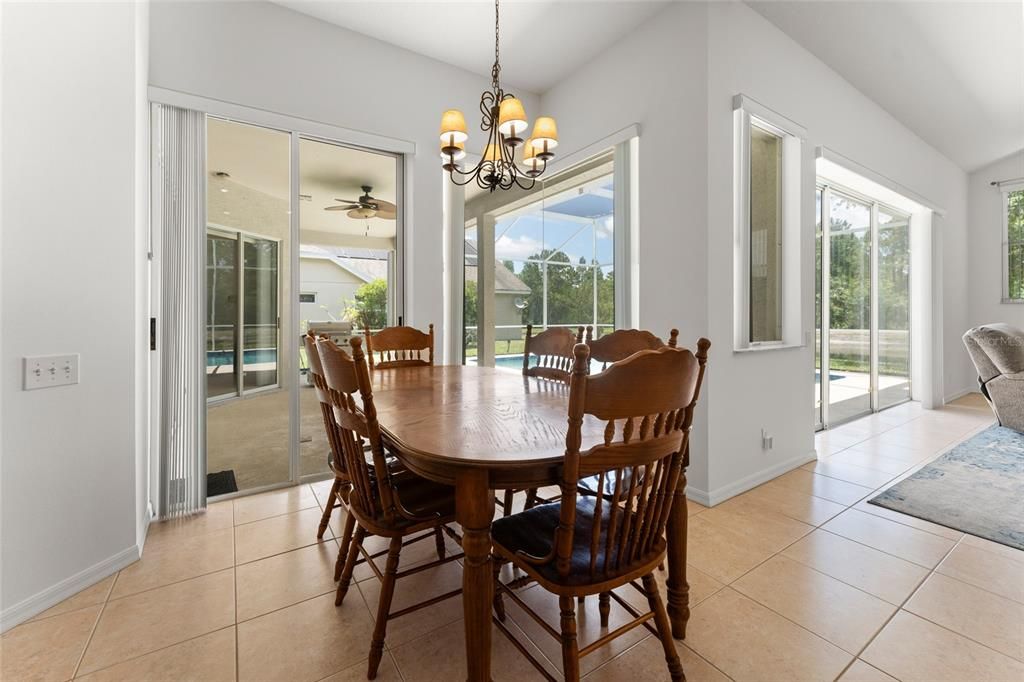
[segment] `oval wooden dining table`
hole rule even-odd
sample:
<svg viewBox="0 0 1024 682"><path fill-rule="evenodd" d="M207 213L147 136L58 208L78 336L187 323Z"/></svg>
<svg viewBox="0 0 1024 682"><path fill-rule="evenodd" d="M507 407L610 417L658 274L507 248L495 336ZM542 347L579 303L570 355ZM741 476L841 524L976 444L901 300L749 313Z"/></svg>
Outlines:
<svg viewBox="0 0 1024 682"><path fill-rule="evenodd" d="M462 528L464 553L463 586L464 621L468 679L474 681L490 680L492 584L490 526L495 512L494 490L508 488L519 489L557 484L560 480L567 425L568 385L522 376L509 370L468 366L433 366L379 370L373 373L374 400L383 435L405 466L423 477L456 486L456 518ZM685 475L676 492L668 527L668 609L675 638L683 639L689 614L686 563L687 508L684 495ZM604 423L589 417L583 422L583 447L603 441Z"/></svg>

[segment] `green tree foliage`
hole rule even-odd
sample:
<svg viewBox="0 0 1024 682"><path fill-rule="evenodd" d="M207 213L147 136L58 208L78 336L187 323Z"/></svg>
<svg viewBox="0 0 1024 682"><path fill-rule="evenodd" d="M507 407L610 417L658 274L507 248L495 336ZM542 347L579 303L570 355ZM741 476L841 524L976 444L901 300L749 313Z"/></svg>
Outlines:
<svg viewBox="0 0 1024 682"><path fill-rule="evenodd" d="M356 291L352 300L346 301L345 318L358 328L367 327L371 329L379 329L387 325L387 283L385 279L379 278L362 285Z"/></svg>
<svg viewBox="0 0 1024 682"><path fill-rule="evenodd" d="M562 252L545 249L530 257L529 261L547 261L547 319L549 325L570 324L592 324L594 320L594 288L597 287L597 323L610 325L614 323L614 273L610 271L606 273L600 268L588 264L582 256L577 264L571 264L568 256ZM523 310L522 322L537 325L543 324L544 304L544 264L537 262L526 262L517 277L530 288L527 305ZM505 267L512 271L514 263L506 262Z"/></svg>

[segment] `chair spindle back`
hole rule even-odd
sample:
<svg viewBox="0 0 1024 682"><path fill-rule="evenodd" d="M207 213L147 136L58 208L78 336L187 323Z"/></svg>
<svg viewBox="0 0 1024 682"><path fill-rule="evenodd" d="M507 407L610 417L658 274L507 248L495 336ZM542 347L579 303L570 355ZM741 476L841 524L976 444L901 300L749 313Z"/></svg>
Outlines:
<svg viewBox="0 0 1024 682"><path fill-rule="evenodd" d="M563 327L552 327L534 336L532 324L527 324L523 359L523 375L541 378L568 383L573 360L573 345L582 341L585 328L580 326L575 336L570 329ZM530 366L530 355L537 356L537 365Z"/></svg>
<svg viewBox="0 0 1024 682"><path fill-rule="evenodd" d="M597 339L593 338L593 326L586 326L586 343L590 350L590 360L602 363L602 370L607 368L609 364L623 360L637 352L644 350L655 350L667 346L676 348L679 333L677 329L671 329L668 345L650 331L634 329L624 329L616 330Z"/></svg>
<svg viewBox="0 0 1024 682"><path fill-rule="evenodd" d="M588 376L589 348L578 343L570 384L569 418L562 486L561 516L553 551L557 569L564 577L570 573L573 544L582 542L576 537L577 483L582 478L595 475L599 478L598 490L614 490L609 499L599 495L593 498L594 512L589 534L591 578L630 570L665 549L664 532L680 478L694 411L702 383L710 341L701 338L696 356L688 350L667 347L639 352L600 373ZM586 414L606 422L603 442L581 453L581 427Z"/></svg>
<svg viewBox="0 0 1024 682"><path fill-rule="evenodd" d="M393 520L394 504L382 440L372 393L372 386L360 336L350 339L351 356L327 338L316 339L316 343L326 382L345 465L352 484L349 501L354 510L370 518L383 517L389 521ZM368 464L364 451L365 441L369 441L373 467ZM361 397L362 409L356 408L355 393Z"/></svg>
<svg viewBox="0 0 1024 682"><path fill-rule="evenodd" d="M319 352L316 345L317 339L313 331L309 330L303 338L304 345L309 366L308 372L319 402L326 432L332 455L332 460L336 472L347 473L339 433L334 418L330 394L324 374Z"/></svg>
<svg viewBox="0 0 1024 682"><path fill-rule="evenodd" d="M388 327L372 335L368 328L364 329L364 335L366 339L366 353L369 360L370 370L403 367L430 366L434 365L434 335L433 324L430 324L426 333L412 327L404 326Z"/></svg>

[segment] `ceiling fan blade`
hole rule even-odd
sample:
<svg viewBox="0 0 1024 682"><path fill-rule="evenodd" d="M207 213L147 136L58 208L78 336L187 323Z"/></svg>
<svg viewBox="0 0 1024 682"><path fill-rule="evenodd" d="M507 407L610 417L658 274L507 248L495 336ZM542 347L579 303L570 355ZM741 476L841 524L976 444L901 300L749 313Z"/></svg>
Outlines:
<svg viewBox="0 0 1024 682"><path fill-rule="evenodd" d="M364 203L363 201L358 199L356 200L348 200L336 198L333 200L340 202L349 204L360 205Z"/></svg>
<svg viewBox="0 0 1024 682"><path fill-rule="evenodd" d="M374 198L370 199L376 206L378 211L394 213L398 210L395 204L387 201Z"/></svg>
<svg viewBox="0 0 1024 682"><path fill-rule="evenodd" d="M396 211L391 211L384 209L380 209L382 210L378 210L375 217L382 219L389 220L396 220L397 216Z"/></svg>
<svg viewBox="0 0 1024 682"><path fill-rule="evenodd" d="M360 208L360 205L339 205L335 206L324 207L326 211L347 211Z"/></svg>

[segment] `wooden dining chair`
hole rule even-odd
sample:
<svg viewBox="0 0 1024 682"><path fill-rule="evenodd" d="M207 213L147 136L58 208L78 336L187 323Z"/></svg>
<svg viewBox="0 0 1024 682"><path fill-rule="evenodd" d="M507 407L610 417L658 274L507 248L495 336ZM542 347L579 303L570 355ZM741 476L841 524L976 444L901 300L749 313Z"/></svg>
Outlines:
<svg viewBox="0 0 1024 682"><path fill-rule="evenodd" d="M603 371L612 363L619 362L638 352L645 350L656 350L667 346L673 348L677 347L679 331L674 328L670 330L669 339L667 344L649 330L625 329L616 330L597 339L593 339L593 326L586 326L586 343L590 352L591 366L594 361L600 362ZM580 481L578 488L582 494L597 495L599 489L597 476L591 476ZM606 489L605 493L611 496L612 490ZM606 481L606 488L611 482Z"/></svg>
<svg viewBox="0 0 1024 682"><path fill-rule="evenodd" d="M407 470L394 471L388 467L373 398L371 381L360 338L355 336L350 342L352 353L351 357L329 339L317 339L316 346L319 353L347 474L351 483L348 500L349 517L355 520L355 531L347 550L334 604L341 606L349 588L356 564L367 563L382 583L369 656L367 678L374 679L381 660L388 621L462 593L459 588L392 613L391 606L396 580L462 558L464 554L446 555L443 531L461 543L461 539L449 526L455 519L454 488L427 480ZM402 547L431 538L435 538L438 560L399 572L398 568ZM364 546L365 539L374 535L389 538L388 550L372 554ZM369 441L372 465L365 458L364 444ZM375 560L386 554L387 560L382 572ZM357 406L356 393L361 404Z"/></svg>
<svg viewBox="0 0 1024 682"><path fill-rule="evenodd" d="M583 326L579 326L575 335L570 329L563 327L552 327L533 337L533 324L527 324L523 358L523 376L540 378L566 384L569 382L573 356L572 352L574 345L583 341L585 330ZM514 496L522 489L506 489L503 496L495 500L506 516L512 513ZM526 489L525 508L529 508L540 502L545 503L555 500L557 496L547 499L540 497L536 488ZM530 364L531 355L537 358L535 366Z"/></svg>
<svg viewBox="0 0 1024 682"><path fill-rule="evenodd" d="M593 335L593 326L586 326L585 344L589 347L591 361L602 362L602 369L606 368L609 364L623 360L641 350L656 350L665 346L676 347L679 333L677 329L670 330L669 340L667 344L650 331L635 329L619 329L594 340Z"/></svg>
<svg viewBox="0 0 1024 682"><path fill-rule="evenodd" d="M589 350L585 344L577 344L570 385L566 446L559 502L540 506L494 521L491 532L495 582L494 606L500 631L514 639L505 622L503 596L507 595L561 642L564 677L567 682L579 680L579 659L641 624L660 637L672 681L685 680L671 632L671 626L652 572L666 556L665 530L678 486L686 484L683 464L710 343L700 338L696 355L685 349L665 348L641 351L595 375L588 376ZM617 601L634 619L583 647L578 643L574 598L599 593L601 626L607 628L611 598ZM560 600L560 630L546 623L499 576L503 563L510 563ZM577 495L578 480L593 475L614 481L612 497ZM603 441L582 451L582 425L585 417L605 422ZM613 589L629 585L646 594L649 610L642 614ZM544 675L550 677L522 645L517 647Z"/></svg>
<svg viewBox="0 0 1024 682"><path fill-rule="evenodd" d="M388 327L372 334L368 328L363 330L366 341L366 354L368 358L370 370L403 367L433 366L434 362L434 330L431 322L426 333L412 327L404 326Z"/></svg>
<svg viewBox="0 0 1024 682"><path fill-rule="evenodd" d="M584 332L584 327L580 326L576 334L566 327L551 327L534 336L532 323L526 326L526 333L523 357L523 375L568 383L573 360L573 346L581 340ZM536 357L536 364L530 365L531 357Z"/></svg>
<svg viewBox="0 0 1024 682"><path fill-rule="evenodd" d="M322 538L329 524L333 511L338 504L347 507L348 494L351 484L346 471L337 428L334 420L330 398L313 330L309 330L303 338L307 359L308 373L320 406L325 430L329 445L328 465L335 477L328 498L325 502L323 515L316 536L318 540ZM354 524L346 516L346 523L341 544L346 546L351 538Z"/></svg>

